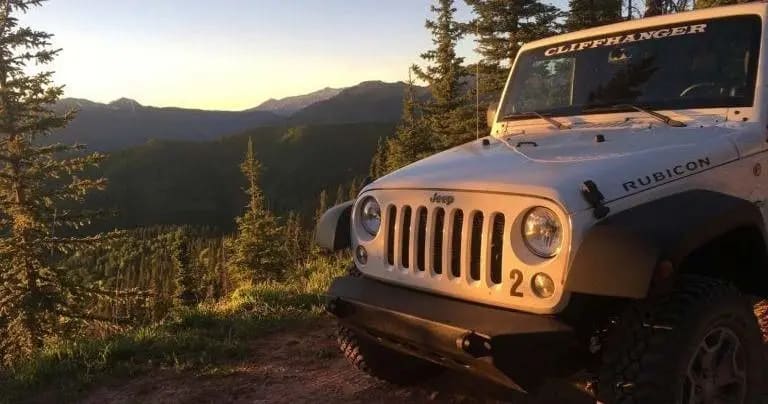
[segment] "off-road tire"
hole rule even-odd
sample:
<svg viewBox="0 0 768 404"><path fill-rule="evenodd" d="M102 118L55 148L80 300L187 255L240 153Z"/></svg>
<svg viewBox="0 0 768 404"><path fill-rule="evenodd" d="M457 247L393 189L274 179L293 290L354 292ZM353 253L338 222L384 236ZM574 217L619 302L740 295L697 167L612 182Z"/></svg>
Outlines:
<svg viewBox="0 0 768 404"><path fill-rule="evenodd" d="M762 392L763 370L763 356L762 335L751 303L733 287L718 280L694 276L682 276L670 294L651 298L632 306L611 326L604 348L597 392L599 401L605 403L680 403L687 404L688 399L684 392L690 364L699 359L701 345L706 343L704 338L727 329L740 345L741 353L733 355L734 360L745 373L744 403L758 403Z"/></svg>
<svg viewBox="0 0 768 404"><path fill-rule="evenodd" d="M442 372L442 368L436 364L397 352L380 345L367 338L358 336L354 331L344 327L339 327L337 339L340 348L346 359L358 369L377 379L401 386L414 385L431 378Z"/></svg>

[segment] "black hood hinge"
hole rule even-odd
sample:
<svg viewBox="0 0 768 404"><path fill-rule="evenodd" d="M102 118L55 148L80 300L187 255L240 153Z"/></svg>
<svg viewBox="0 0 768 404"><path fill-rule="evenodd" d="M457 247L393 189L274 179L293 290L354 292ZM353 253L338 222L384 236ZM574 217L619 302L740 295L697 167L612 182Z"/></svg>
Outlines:
<svg viewBox="0 0 768 404"><path fill-rule="evenodd" d="M581 192L586 201L594 208L593 214L596 219L602 219L606 217L610 211L608 207L604 205L605 198L596 185L592 180L587 180L582 185Z"/></svg>

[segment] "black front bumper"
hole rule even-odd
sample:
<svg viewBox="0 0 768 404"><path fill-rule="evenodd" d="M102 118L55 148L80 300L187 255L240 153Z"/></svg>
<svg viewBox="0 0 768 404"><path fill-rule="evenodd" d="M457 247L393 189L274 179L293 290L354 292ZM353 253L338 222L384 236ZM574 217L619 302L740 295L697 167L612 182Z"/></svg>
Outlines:
<svg viewBox="0 0 768 404"><path fill-rule="evenodd" d="M537 315L476 304L396 286L364 277L346 276L335 280L329 290L328 311L337 316L342 324L391 348L453 368L467 370L507 386L527 390L533 388L543 376L552 376L581 353L572 328L553 316Z"/></svg>

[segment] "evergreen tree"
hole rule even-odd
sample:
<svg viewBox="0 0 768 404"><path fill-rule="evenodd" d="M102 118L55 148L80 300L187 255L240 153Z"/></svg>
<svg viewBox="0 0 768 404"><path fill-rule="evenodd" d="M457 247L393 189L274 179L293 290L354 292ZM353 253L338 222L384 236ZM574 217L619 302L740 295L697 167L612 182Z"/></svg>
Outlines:
<svg viewBox="0 0 768 404"><path fill-rule="evenodd" d="M241 170L247 181L246 193L249 199L245 214L237 219L237 235L231 242L229 256L232 269L241 281L249 281L280 278L287 264L287 252L283 241L284 232L274 215L266 208L264 198L258 183L261 166L254 153L252 140L249 138L245 159L241 166Z"/></svg>
<svg viewBox="0 0 768 404"><path fill-rule="evenodd" d="M394 137L386 141L377 153L373 160L378 161L379 176L395 170L428 156L441 149L437 144L439 139L433 136L419 112L418 101L415 96L414 85L409 69L409 78L404 96L402 116Z"/></svg>
<svg viewBox="0 0 768 404"><path fill-rule="evenodd" d="M388 157L387 148L387 143L386 139L380 138L377 143L377 148L370 165L369 173L372 179L377 179L387 174L387 161Z"/></svg>
<svg viewBox="0 0 768 404"><path fill-rule="evenodd" d="M558 33L560 29L558 21L564 14L556 7L534 0L464 0L473 10L476 17L466 25L467 34L476 34L477 51L482 59L479 64L480 74L480 94L483 99L498 99L505 84L512 63L522 44ZM473 68L472 73L477 72Z"/></svg>
<svg viewBox="0 0 768 404"><path fill-rule="evenodd" d="M572 31L618 22L622 20L622 0L569 0L569 6L570 10L566 22L567 30Z"/></svg>
<svg viewBox="0 0 768 404"><path fill-rule="evenodd" d="M173 253L172 257L174 265L176 268L176 297L181 305L190 306L198 303L197 276L192 260L189 236L185 228L181 228L173 234L174 239L172 243Z"/></svg>
<svg viewBox="0 0 768 404"><path fill-rule="evenodd" d="M431 10L437 17L433 20L427 20L425 26L432 33L434 48L423 53L420 57L427 63L426 68L415 65L412 68L417 78L427 83L431 92L431 99L423 108L423 118L429 131L434 137L431 143L435 150L442 150L465 142L475 137L474 103L469 101L469 93L463 81L469 73L463 64L464 58L457 56L455 49L458 41L463 37L464 26L455 19L456 8L454 6L454 0L435 0L438 5L431 6Z"/></svg>
<svg viewBox="0 0 768 404"><path fill-rule="evenodd" d="M57 114L51 108L62 95L62 87L52 84L52 72L28 73L28 65L43 66L51 62L59 51L50 47L51 34L20 26L18 16L33 7L42 5L43 0L0 0L0 263L0 324L0 360L8 361L42 347L45 340L74 333L93 320L106 320L93 311L93 301L109 294L90 285L72 282L70 274L55 262L63 254L71 255L91 248L111 235L99 235L83 238L65 236L67 228L78 228L89 223L94 214L80 209L82 200L90 191L102 189L106 183L104 179L89 179L78 176L85 170L97 165L103 158L98 154L82 154L83 146L54 144L43 146L40 139L65 126L74 117L73 113ZM72 151L80 151L71 157Z"/></svg>

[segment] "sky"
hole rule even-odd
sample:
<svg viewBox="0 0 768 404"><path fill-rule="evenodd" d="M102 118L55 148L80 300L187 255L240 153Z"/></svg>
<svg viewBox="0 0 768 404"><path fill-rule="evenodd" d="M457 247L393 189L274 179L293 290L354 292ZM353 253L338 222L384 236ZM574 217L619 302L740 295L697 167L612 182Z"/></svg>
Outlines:
<svg viewBox="0 0 768 404"><path fill-rule="evenodd" d="M227 110L240 110L254 107L267 99L302 94L326 87L346 87L368 80L398 81L407 78L408 66L419 61L419 54L431 47L431 39L423 24L430 15L430 0L61 0L51 0L21 17L22 23L54 34L53 44L63 50L49 68L55 70L55 83L65 85L65 96L107 102L123 97L132 98L145 105ZM471 61L474 57L472 40L468 39L459 44L458 53ZM457 19L468 20L470 14L467 6L457 0Z"/></svg>

